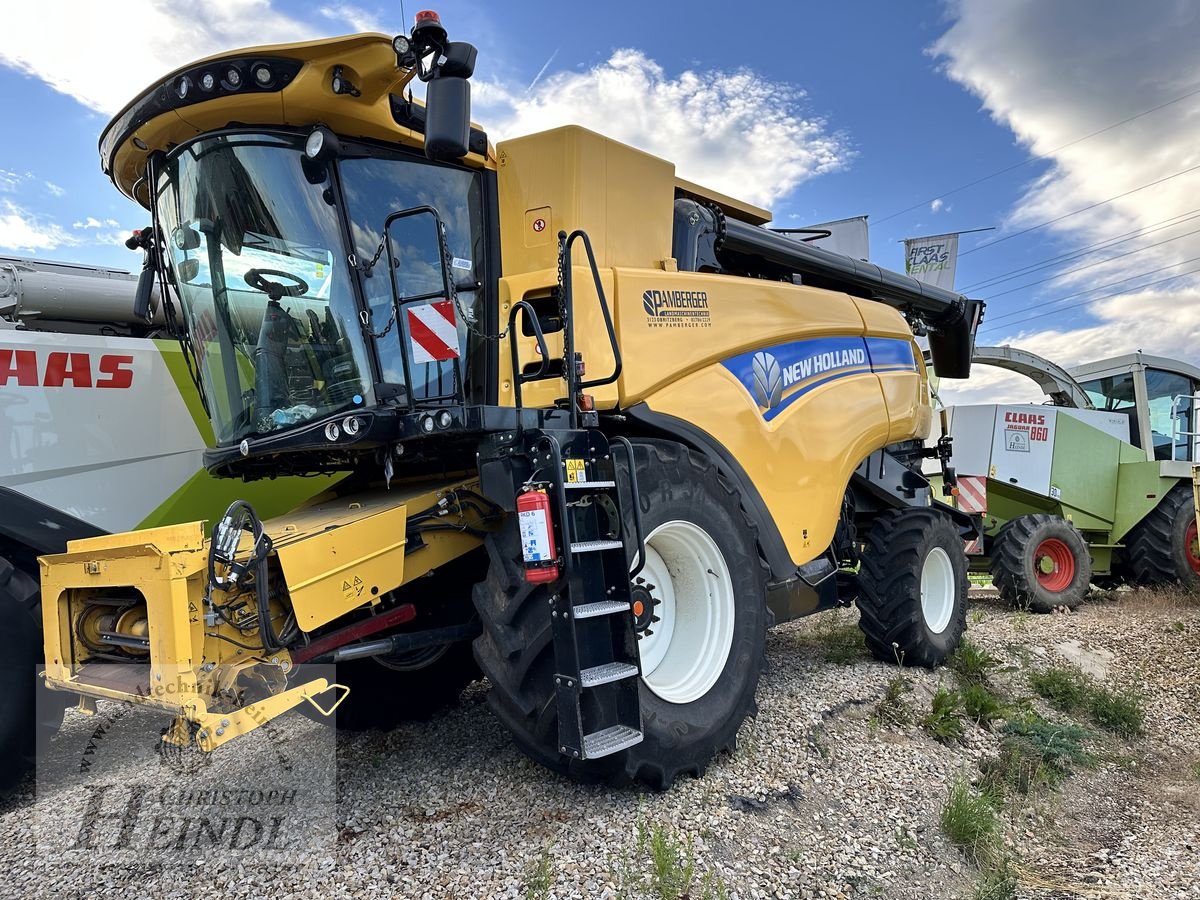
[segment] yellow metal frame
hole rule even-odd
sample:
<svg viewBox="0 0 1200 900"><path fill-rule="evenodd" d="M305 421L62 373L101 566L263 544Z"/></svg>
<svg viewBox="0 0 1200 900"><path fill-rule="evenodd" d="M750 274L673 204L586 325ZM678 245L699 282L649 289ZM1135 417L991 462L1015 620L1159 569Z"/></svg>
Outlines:
<svg viewBox="0 0 1200 900"><path fill-rule="evenodd" d="M177 717L174 739L194 736L201 749L212 749L306 701L328 716L349 690L320 676L287 688L294 665L290 653L242 648L248 637L225 622L205 624L204 597L209 546L203 522L192 523L69 542L66 553L41 557L47 686L96 699L118 700L165 711ZM301 631L310 632L355 610L380 604L387 594L481 545L479 538L464 531L440 530L423 533L421 546L407 554L407 522L411 513L450 506L454 491L478 489L477 478L462 478L448 482L396 484L390 490L324 500L263 523L276 545L272 556L282 572ZM134 592L145 602L149 637L149 658L130 656L128 666L103 664L76 636L76 623L88 598L105 589ZM252 672L270 694L237 709L228 703L239 677ZM439 524L481 525L456 513L438 517ZM331 689L339 694L332 706L317 699Z"/></svg>

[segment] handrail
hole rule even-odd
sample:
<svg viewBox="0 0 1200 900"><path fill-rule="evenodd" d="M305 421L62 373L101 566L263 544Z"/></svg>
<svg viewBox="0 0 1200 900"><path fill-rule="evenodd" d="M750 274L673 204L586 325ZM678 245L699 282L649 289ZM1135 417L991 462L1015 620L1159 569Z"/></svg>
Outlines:
<svg viewBox="0 0 1200 900"><path fill-rule="evenodd" d="M515 400L515 408L519 411L522 407L521 387L524 382L538 379L544 374L549 361L548 352L540 322L533 306L526 301L520 300L513 304L508 321L509 344ZM526 377L520 370L515 325L518 311L524 311L527 320L531 323L541 358L541 362L537 371Z"/></svg>
<svg viewBox="0 0 1200 900"><path fill-rule="evenodd" d="M559 260L562 273L563 295L562 301L565 313L564 332L564 360L572 429L577 427L578 414L576 396L582 389L613 383L619 378L622 370L622 359L606 297L603 288L590 239L585 231L577 229L569 235L564 231L559 231ZM578 239L582 239L601 309L614 359L613 372L602 378L579 382L574 357L574 331L571 246Z"/></svg>

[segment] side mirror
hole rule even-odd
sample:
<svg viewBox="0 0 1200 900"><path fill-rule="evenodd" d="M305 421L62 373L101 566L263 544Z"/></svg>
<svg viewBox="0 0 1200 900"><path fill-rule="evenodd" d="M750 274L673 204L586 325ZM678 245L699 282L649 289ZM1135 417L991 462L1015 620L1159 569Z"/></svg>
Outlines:
<svg viewBox="0 0 1200 900"><path fill-rule="evenodd" d="M425 137L425 151L428 158L435 160L459 159L468 152L471 98L469 80L473 73L477 52L475 46L462 42L447 43L443 59L427 81Z"/></svg>

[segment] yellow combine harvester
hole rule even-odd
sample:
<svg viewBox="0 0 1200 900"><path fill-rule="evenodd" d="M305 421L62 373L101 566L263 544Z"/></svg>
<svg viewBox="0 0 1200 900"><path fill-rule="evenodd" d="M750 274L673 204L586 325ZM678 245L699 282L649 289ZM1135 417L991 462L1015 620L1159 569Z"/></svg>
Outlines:
<svg viewBox="0 0 1200 900"><path fill-rule="evenodd" d="M455 697L481 670L491 682L490 704L526 754L572 776L668 785L681 773L699 773L753 711L768 624L857 600L868 645L879 658L933 667L954 649L963 631L967 570L962 545L978 523L933 499L920 462L949 454L948 444L925 448L931 422L926 370L913 334L928 335L935 372L966 378L982 304L765 229L770 213L677 178L672 164L574 126L491 145L468 118L475 48L449 39L435 13L420 13L410 35L366 35L229 52L183 67L132 101L101 136L103 170L154 217L149 239L174 328L191 360L217 440L205 458L213 474L246 479L348 470L336 490L295 513L262 522L248 504L234 504L209 533L200 523L71 542L67 553L42 559L48 685L85 697L130 700L175 716L166 739L210 750L296 706L333 712L343 726L386 725ZM309 663L337 663L337 680L313 675ZM415 77L428 86L424 105L406 89Z"/></svg>

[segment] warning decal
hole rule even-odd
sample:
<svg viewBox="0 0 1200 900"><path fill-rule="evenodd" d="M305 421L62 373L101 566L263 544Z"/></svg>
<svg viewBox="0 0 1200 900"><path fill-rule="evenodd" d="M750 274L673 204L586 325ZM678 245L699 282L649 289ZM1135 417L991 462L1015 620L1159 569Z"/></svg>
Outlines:
<svg viewBox="0 0 1200 900"><path fill-rule="evenodd" d="M518 515L519 527L523 556L526 563L548 562L552 560L549 549L548 535L549 531L547 517L541 509L521 510Z"/></svg>
<svg viewBox="0 0 1200 900"><path fill-rule="evenodd" d="M585 464L583 459L565 459L567 480L568 483L578 483L586 481Z"/></svg>
<svg viewBox="0 0 1200 900"><path fill-rule="evenodd" d="M459 356L457 323L453 303L448 299L407 307L406 314L413 363L429 363L453 360Z"/></svg>

